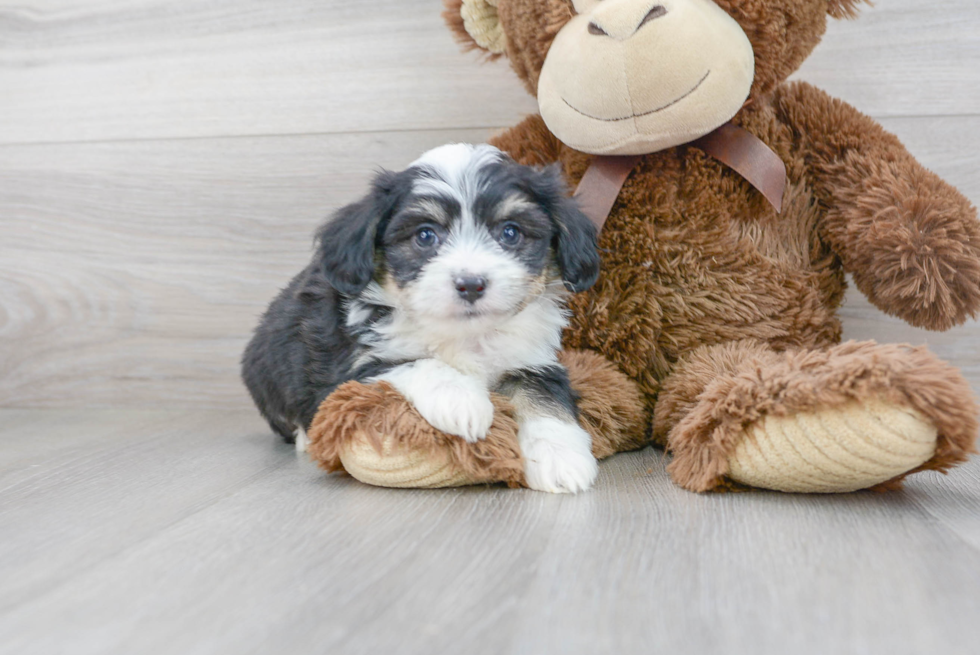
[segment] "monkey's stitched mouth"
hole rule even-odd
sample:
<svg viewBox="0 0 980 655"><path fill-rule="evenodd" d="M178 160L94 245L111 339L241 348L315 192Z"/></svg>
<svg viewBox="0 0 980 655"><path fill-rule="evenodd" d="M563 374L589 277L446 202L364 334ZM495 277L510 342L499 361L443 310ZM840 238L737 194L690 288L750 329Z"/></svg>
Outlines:
<svg viewBox="0 0 980 655"><path fill-rule="evenodd" d="M604 118L588 114L571 105L563 96L562 99L565 104L574 111L582 115L591 119L606 122L617 122L647 116L667 109L675 105L693 94L703 83L707 79L711 72L709 69L695 86L681 96L662 106L642 113L616 118Z"/></svg>

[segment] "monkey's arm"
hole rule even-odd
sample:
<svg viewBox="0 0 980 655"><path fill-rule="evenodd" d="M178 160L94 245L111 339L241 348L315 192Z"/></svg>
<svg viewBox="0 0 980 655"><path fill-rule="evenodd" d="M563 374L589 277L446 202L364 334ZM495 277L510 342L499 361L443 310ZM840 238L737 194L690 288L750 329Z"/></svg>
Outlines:
<svg viewBox="0 0 980 655"><path fill-rule="evenodd" d="M941 331L961 323L980 310L980 226L975 208L961 193L917 162L895 136L885 131L878 123L847 104L805 83L792 83L778 89L774 104L782 120L789 126L807 165L806 173L824 211L820 234L840 256L846 271L853 274L857 286L875 306L918 327Z"/></svg>

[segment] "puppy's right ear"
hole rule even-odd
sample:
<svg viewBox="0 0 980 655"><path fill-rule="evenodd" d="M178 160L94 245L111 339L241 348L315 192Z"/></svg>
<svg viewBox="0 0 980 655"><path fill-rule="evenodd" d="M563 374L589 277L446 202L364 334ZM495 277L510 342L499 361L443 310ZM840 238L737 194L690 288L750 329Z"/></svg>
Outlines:
<svg viewBox="0 0 980 655"><path fill-rule="evenodd" d="M555 228L554 248L557 262L566 288L575 293L589 289L598 279L600 264L597 242L597 228L582 211L574 198L568 196L560 164L553 164L541 170L525 167L526 187L552 221Z"/></svg>
<svg viewBox="0 0 980 655"><path fill-rule="evenodd" d="M319 229L316 239L320 267L328 283L340 293L350 296L359 295L372 280L375 270L375 252L381 234L401 196L397 174L382 170L374 180L371 191L366 197L337 211L331 219Z"/></svg>

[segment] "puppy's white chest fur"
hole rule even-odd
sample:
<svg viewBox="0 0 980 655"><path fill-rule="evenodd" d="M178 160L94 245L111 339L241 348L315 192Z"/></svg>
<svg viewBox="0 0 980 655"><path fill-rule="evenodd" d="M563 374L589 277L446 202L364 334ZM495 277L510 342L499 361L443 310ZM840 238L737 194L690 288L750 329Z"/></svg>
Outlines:
<svg viewBox="0 0 980 655"><path fill-rule="evenodd" d="M554 364L561 342L561 333L567 322L558 293L546 292L534 299L520 312L508 317L477 316L465 321L414 315L404 308L394 307L389 319L372 326L368 339L370 356L390 361L409 361L427 358L437 359L467 376L477 379L488 388L492 388L507 371L544 366ZM377 285L371 295L376 301L385 298L385 305L398 305Z"/></svg>

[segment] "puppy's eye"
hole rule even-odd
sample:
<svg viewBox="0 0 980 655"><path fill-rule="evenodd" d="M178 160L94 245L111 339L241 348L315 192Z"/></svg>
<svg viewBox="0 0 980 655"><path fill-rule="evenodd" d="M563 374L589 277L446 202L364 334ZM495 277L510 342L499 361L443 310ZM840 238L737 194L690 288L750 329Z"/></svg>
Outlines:
<svg viewBox="0 0 980 655"><path fill-rule="evenodd" d="M522 233L520 229L516 224L508 223L503 228L498 239L501 244L507 247L513 247L519 244L522 238Z"/></svg>
<svg viewBox="0 0 980 655"><path fill-rule="evenodd" d="M438 236L432 228L426 227L421 227L416 231L415 240L418 245L423 248L431 248L438 244Z"/></svg>

